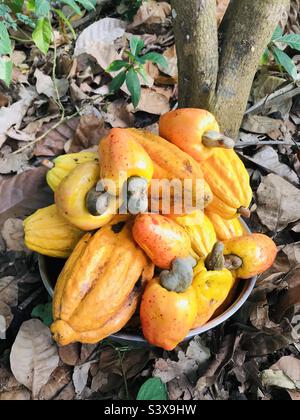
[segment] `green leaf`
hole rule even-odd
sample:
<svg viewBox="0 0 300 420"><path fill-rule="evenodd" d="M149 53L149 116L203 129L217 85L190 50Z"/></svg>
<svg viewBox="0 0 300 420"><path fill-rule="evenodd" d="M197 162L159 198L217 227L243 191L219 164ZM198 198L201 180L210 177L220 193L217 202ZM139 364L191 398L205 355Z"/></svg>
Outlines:
<svg viewBox="0 0 300 420"><path fill-rule="evenodd" d="M148 78L146 70L143 67L139 67L137 70L138 72L142 77L146 84L148 84Z"/></svg>
<svg viewBox="0 0 300 420"><path fill-rule="evenodd" d="M284 52L278 48L274 46L273 48L272 46L272 52L277 63L285 69L291 77L295 80L297 79L297 68L295 64L291 58Z"/></svg>
<svg viewBox="0 0 300 420"><path fill-rule="evenodd" d="M52 302L51 302L44 304L40 304L35 307L32 311L31 315L33 318L37 318L41 319L44 324L48 326L49 326L53 323L52 308Z"/></svg>
<svg viewBox="0 0 300 420"><path fill-rule="evenodd" d="M270 55L270 52L268 48L267 47L263 54L260 60L260 64L261 66L266 65L268 64Z"/></svg>
<svg viewBox="0 0 300 420"><path fill-rule="evenodd" d="M51 25L48 19L46 18L40 18L37 23L36 27L32 34L32 38L36 46L45 54L48 52L53 36Z"/></svg>
<svg viewBox="0 0 300 420"><path fill-rule="evenodd" d="M272 41L274 41L281 37L282 37L283 33L283 31L281 27L279 26L278 25L272 37Z"/></svg>
<svg viewBox="0 0 300 420"><path fill-rule="evenodd" d="M111 82L109 86L111 92L115 92L119 90L122 86L124 83L126 79L126 70L125 70L121 72L111 81Z"/></svg>
<svg viewBox="0 0 300 420"><path fill-rule="evenodd" d="M150 61L160 65L162 67L166 69L168 68L168 63L164 56L158 53L152 52L150 52L141 57L142 61L147 62L145 61Z"/></svg>
<svg viewBox="0 0 300 420"><path fill-rule="evenodd" d="M28 12L34 12L35 10L36 5L35 4L35 0L27 0L26 7Z"/></svg>
<svg viewBox="0 0 300 420"><path fill-rule="evenodd" d="M144 0L118 0L119 5L117 8L117 12L123 16L126 20L132 21L138 10L142 4Z"/></svg>
<svg viewBox="0 0 300 420"><path fill-rule="evenodd" d="M137 400L154 400L159 401L168 400L168 396L166 386L161 380L160 378L150 378L142 385L139 391L137 398Z"/></svg>
<svg viewBox="0 0 300 420"><path fill-rule="evenodd" d="M6 5L4 4L0 4L0 17L6 17L7 14L11 13L11 9Z"/></svg>
<svg viewBox="0 0 300 420"><path fill-rule="evenodd" d="M129 91L131 95L133 107L136 108L140 100L141 96L141 88L140 81L138 77L137 72L132 68L127 72L126 77L126 84Z"/></svg>
<svg viewBox="0 0 300 420"><path fill-rule="evenodd" d="M79 15L80 13L81 15L81 10L79 6L76 4L75 0L62 0L62 4L63 3L69 6L75 13ZM55 11L57 10L56 8Z"/></svg>
<svg viewBox="0 0 300 420"><path fill-rule="evenodd" d="M50 9L50 1L48 0L35 0L35 13L38 18L45 17L46 17L49 15Z"/></svg>
<svg viewBox="0 0 300 420"><path fill-rule="evenodd" d="M132 51L126 50L125 49L124 54L125 54L131 59L132 63L136 63L137 62L139 57L135 56L130 52Z"/></svg>
<svg viewBox="0 0 300 420"><path fill-rule="evenodd" d="M33 20L29 17L28 16L21 13L16 13L16 15L17 19L26 25L32 28L33 29L35 28L35 24Z"/></svg>
<svg viewBox="0 0 300 420"><path fill-rule="evenodd" d="M0 22L0 54L3 55L10 55L12 54L12 50L11 41L6 27L3 22Z"/></svg>
<svg viewBox="0 0 300 420"><path fill-rule="evenodd" d="M138 37L132 36L130 40L130 47L131 53L135 56L139 55L143 49L145 45L144 41Z"/></svg>
<svg viewBox="0 0 300 420"><path fill-rule="evenodd" d="M97 1L95 0L77 0L77 2L81 4L87 11L91 11L95 9L95 6Z"/></svg>
<svg viewBox="0 0 300 420"><path fill-rule="evenodd" d="M53 9L54 11L58 16L65 24L70 30L74 39L78 38L77 37L76 33L70 21L69 20L61 10L57 9Z"/></svg>
<svg viewBox="0 0 300 420"><path fill-rule="evenodd" d="M4 26L8 29L9 28L16 30L18 29L16 22L13 17L14 17L14 14L12 10L7 5L7 4L0 3L0 17L1 19L0 20Z"/></svg>
<svg viewBox="0 0 300 420"><path fill-rule="evenodd" d="M296 50L300 51L300 35L298 34L288 34L290 35L286 35L276 40L276 41L284 43Z"/></svg>
<svg viewBox="0 0 300 420"><path fill-rule="evenodd" d="M110 64L106 70L107 73L109 73L121 70L124 66L126 68L128 66L128 62L127 62L123 60L115 60Z"/></svg>
<svg viewBox="0 0 300 420"><path fill-rule="evenodd" d="M12 0L8 2L9 6L14 13L21 13L23 10L24 0Z"/></svg>
<svg viewBox="0 0 300 420"><path fill-rule="evenodd" d="M0 59L0 79L4 81L7 86L9 86L11 82L12 78L13 65L12 60L7 57L3 57L1 58Z"/></svg>

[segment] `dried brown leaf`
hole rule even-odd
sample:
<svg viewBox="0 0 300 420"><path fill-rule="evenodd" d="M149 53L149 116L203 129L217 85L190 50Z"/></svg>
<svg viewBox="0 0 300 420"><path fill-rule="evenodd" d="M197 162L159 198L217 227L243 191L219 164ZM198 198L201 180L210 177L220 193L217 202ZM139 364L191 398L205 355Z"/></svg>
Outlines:
<svg viewBox="0 0 300 420"><path fill-rule="evenodd" d="M224 16L230 1L231 0L217 0L217 17L218 25L220 24Z"/></svg>
<svg viewBox="0 0 300 420"><path fill-rule="evenodd" d="M12 177L0 177L0 194L1 198L0 207L0 225L6 220L11 217L22 216L30 214L35 210L46 206L53 203L53 195L45 181L46 168L41 167L39 168L34 168L23 173Z"/></svg>
<svg viewBox="0 0 300 420"><path fill-rule="evenodd" d="M126 22L119 19L112 18L106 17L108 18L101 19L95 22L82 31L76 42L75 51L75 55L79 55L83 53L87 53L86 49L88 49L93 43L102 42L106 44L112 44L117 39L122 37L125 33L126 26Z"/></svg>
<svg viewBox="0 0 300 420"><path fill-rule="evenodd" d="M7 154L1 159L0 164L0 174L6 175L8 174L25 172L24 171L30 168L30 166L28 162L29 156L28 157L28 152L27 150L23 152L18 154Z"/></svg>
<svg viewBox="0 0 300 420"><path fill-rule="evenodd" d="M94 146L98 146L100 139L106 135L108 131L105 127L103 119L95 116L96 115L86 115L81 117L72 140L69 150L69 153L79 152L79 151L90 148Z"/></svg>
<svg viewBox="0 0 300 420"><path fill-rule="evenodd" d="M247 352L248 356L255 357L268 355L273 353L288 346L296 341L294 337L289 333L282 334L284 333L278 328L278 333L273 330L267 330L257 331L252 333L248 333L243 336L241 345L243 350Z"/></svg>
<svg viewBox="0 0 300 420"><path fill-rule="evenodd" d="M9 103L9 97L2 93L0 93L0 105L1 109L3 107L7 107L7 106Z"/></svg>
<svg viewBox="0 0 300 420"><path fill-rule="evenodd" d="M82 344L80 354L80 364L83 364L88 361L91 356L92 356L98 345L96 344Z"/></svg>
<svg viewBox="0 0 300 420"><path fill-rule="evenodd" d="M257 191L257 200L258 204L257 213L262 223L270 230L276 232L281 231L291 223L297 222L300 217L299 211L300 205L300 191L294 186L277 175L271 174L264 178Z"/></svg>
<svg viewBox="0 0 300 420"><path fill-rule="evenodd" d="M296 401L300 401L300 392L295 391L291 390L289 390L288 393L291 398L291 400Z"/></svg>
<svg viewBox="0 0 300 420"><path fill-rule="evenodd" d="M7 251L27 251L27 248L24 242L24 231L23 224L22 220L14 218L10 218L5 221L1 230L1 234L5 242Z"/></svg>
<svg viewBox="0 0 300 420"><path fill-rule="evenodd" d="M278 323L286 317L288 317L292 310L296 308L296 307L300 307L300 265L299 265L292 270L283 278L288 285L288 290L285 291L285 293L281 294L276 305L276 311L274 311L273 317ZM294 310L292 314L293 315Z"/></svg>
<svg viewBox="0 0 300 420"><path fill-rule="evenodd" d="M13 319L12 308L17 306L18 302L18 288L17 281L11 276L7 276L9 277L4 277L0 279L0 339L5 339L5 334L11 323Z"/></svg>
<svg viewBox="0 0 300 420"><path fill-rule="evenodd" d="M16 102L8 107L2 107L0 110L0 148L6 139L6 133L9 128L16 125L18 128L21 123L28 110L28 109L36 95L36 92L30 88L26 88L21 85L19 93L20 99Z"/></svg>
<svg viewBox="0 0 300 420"><path fill-rule="evenodd" d="M292 229L292 231L296 233L300 233L300 223L297 223Z"/></svg>
<svg viewBox="0 0 300 420"><path fill-rule="evenodd" d="M148 2L143 2L140 8L134 18L133 22L129 25L129 29L137 28L142 25L146 29L154 25L161 25L166 23L167 18L171 13L171 7L169 3L163 2L159 2L152 0L146 1Z"/></svg>
<svg viewBox="0 0 300 420"><path fill-rule="evenodd" d="M263 146L252 158L252 160L268 170L272 170L271 171L293 183L298 184L299 179L296 173L287 165L279 161L279 155L273 147L269 146Z"/></svg>
<svg viewBox="0 0 300 420"><path fill-rule="evenodd" d="M253 85L252 92L252 96L255 104L261 100L274 92L282 85L287 81L283 78L276 76L273 75L268 72L261 72L255 80Z"/></svg>
<svg viewBox="0 0 300 420"><path fill-rule="evenodd" d="M280 370L284 372L286 376L287 376L291 379L296 383L299 383L299 388L300 386L300 360L297 359L291 356L287 356L283 357L270 368L273 370Z"/></svg>
<svg viewBox="0 0 300 420"><path fill-rule="evenodd" d="M14 65L16 66L20 66L24 63L26 59L26 55L24 51L16 50L13 51L12 60ZM26 67L26 64L25 65Z"/></svg>
<svg viewBox="0 0 300 420"><path fill-rule="evenodd" d="M295 243L287 245L283 248L283 251L287 256L290 263L291 267L293 267L299 264L300 264L300 242L296 243Z"/></svg>
<svg viewBox="0 0 300 420"><path fill-rule="evenodd" d="M0 368L0 400L31 400L31 393L22 385L15 379L11 372L4 368Z"/></svg>
<svg viewBox="0 0 300 420"><path fill-rule="evenodd" d="M147 88L142 88L141 98L139 103L135 111L143 111L151 114L158 115L162 115L166 113L170 110L170 105L169 100L164 94L158 93L153 89ZM132 113L134 110L132 104L131 106Z"/></svg>
<svg viewBox="0 0 300 420"><path fill-rule="evenodd" d="M74 386L72 382L70 382L59 394L58 396L53 399L56 400L73 400L75 397L76 396Z"/></svg>
<svg viewBox="0 0 300 420"><path fill-rule="evenodd" d="M174 79L174 81L178 80L178 62L175 43L174 45L166 49L163 54L168 64L168 68L166 69L158 65L159 69L164 73L168 75Z"/></svg>
<svg viewBox="0 0 300 420"><path fill-rule="evenodd" d="M18 381L32 391L33 397L37 397L43 385L47 383L52 373L59 364L59 357L57 352L57 348L52 339L50 331L42 322L36 319L32 319L23 323L12 347L10 357L10 363L12 371Z"/></svg>
<svg viewBox="0 0 300 420"><path fill-rule="evenodd" d="M95 58L102 69L106 69L111 62L122 57L117 53L117 47L113 44L117 39L122 37L125 33L126 23L121 20L113 18L104 18L94 23L85 29L80 35L77 40L74 53L76 57L82 54L87 54L91 55Z"/></svg>
<svg viewBox="0 0 300 420"><path fill-rule="evenodd" d="M253 133L262 134L267 134L275 130L279 130L282 124L282 121L267 117L256 115L246 115L243 122L242 127L245 130Z"/></svg>
<svg viewBox="0 0 300 420"><path fill-rule="evenodd" d="M100 370L99 370L93 378L92 380L91 387L92 392L101 392L104 388L104 387L108 385L108 378L109 374L107 372L105 373Z"/></svg>
<svg viewBox="0 0 300 420"><path fill-rule="evenodd" d="M198 380L194 391L194 395L196 399L200 397L203 393L206 387L212 386L217 380L219 376L222 371L228 364L232 360L236 350L240 342L240 337L236 337L236 334L231 334L224 337L221 343L217 353L214 358L211 362Z"/></svg>
<svg viewBox="0 0 300 420"><path fill-rule="evenodd" d="M65 143L73 137L76 129L79 123L80 119L79 117L75 117L60 125L49 133L44 139L37 143L35 147L33 152L35 156L56 156L62 154L64 151L64 147ZM37 134L37 138L43 134L56 124L57 121L53 121L53 122L43 125L41 130Z"/></svg>
<svg viewBox="0 0 300 420"><path fill-rule="evenodd" d="M66 366L59 366L53 371L49 380L41 389L39 395L39 400L51 400L55 398L70 382L72 378L71 369Z"/></svg>
<svg viewBox="0 0 300 420"><path fill-rule="evenodd" d="M190 343L185 354L182 350L179 350L177 356L179 361L175 361L168 359L157 359L155 363L153 374L154 377L158 377L165 383L169 382L176 378L183 376L187 376L190 378L195 380L195 376L199 366L204 364L210 359L211 355L210 351L204 344L199 337L195 337Z"/></svg>
<svg viewBox="0 0 300 420"><path fill-rule="evenodd" d="M72 378L75 390L76 395L79 396L83 391L87 384L90 369L91 365L91 361L79 366L75 366Z"/></svg>
<svg viewBox="0 0 300 420"><path fill-rule="evenodd" d="M77 363L80 357L80 345L79 343L75 343L67 346L63 346L58 348L59 355L61 360L67 365L71 366L75 366Z"/></svg>
<svg viewBox="0 0 300 420"><path fill-rule="evenodd" d="M35 139L38 132L42 127L44 123L47 123L56 118L60 115L57 114L52 114L34 121L30 122L24 129L20 130L12 127L7 131L7 135L11 138L20 141L25 141L23 142L31 141Z"/></svg>
<svg viewBox="0 0 300 420"><path fill-rule="evenodd" d="M102 350L100 355L99 368L102 372L107 372L116 374L122 377L125 374L128 379L129 379L135 376L144 369L149 360L149 349L136 349L126 352L122 358L122 363L121 361L119 352L113 348L109 347Z"/></svg>
<svg viewBox="0 0 300 420"><path fill-rule="evenodd" d="M0 300L0 339L5 341L6 337L6 332L10 325L13 320L13 315L10 306Z"/></svg>
<svg viewBox="0 0 300 420"><path fill-rule="evenodd" d="M130 107L123 99L118 99L107 106L107 111L104 115L104 120L108 123L113 127L124 128L133 126L134 122L134 117L130 111Z"/></svg>
<svg viewBox="0 0 300 420"><path fill-rule="evenodd" d="M292 268L285 253L282 252L282 250L279 250L275 261L272 267L260 276L259 281L267 281L272 280L273 276L275 278L282 278L284 274L288 273L291 269Z"/></svg>
<svg viewBox="0 0 300 420"><path fill-rule="evenodd" d="M262 381L265 386L273 386L290 390L300 390L300 360L290 356L283 357L269 369L264 371L262 374Z"/></svg>
<svg viewBox="0 0 300 420"><path fill-rule="evenodd" d="M10 276L8 276L0 279L0 301L5 303L11 307L13 307L17 306L18 302L18 290L17 281L15 281L14 277Z"/></svg>
<svg viewBox="0 0 300 420"><path fill-rule="evenodd" d="M39 94L43 94L47 96L48 98L52 98L57 99L57 97L56 88L57 86L57 91L60 98L66 95L67 92L69 87L69 83L68 83L67 79L56 79L56 87L52 78L44 73L38 69L36 69L34 75L36 79L36 89Z"/></svg>
<svg viewBox="0 0 300 420"><path fill-rule="evenodd" d="M0 394L0 400L4 401L5 400L22 400L20 401L25 400L23 401L29 400L31 399L31 395L29 391L24 387L21 388L23 389L17 390L13 390L1 393Z"/></svg>
<svg viewBox="0 0 300 420"><path fill-rule="evenodd" d="M80 102L87 99L88 97L75 82L76 81L72 81L70 85L70 93L71 97L74 102Z"/></svg>

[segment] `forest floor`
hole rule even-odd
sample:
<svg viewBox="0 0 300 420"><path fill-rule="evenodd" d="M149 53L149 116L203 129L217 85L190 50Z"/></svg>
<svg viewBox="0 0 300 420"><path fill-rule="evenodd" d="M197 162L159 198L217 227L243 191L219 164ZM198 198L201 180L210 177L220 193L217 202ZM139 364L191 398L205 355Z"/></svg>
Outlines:
<svg viewBox="0 0 300 420"><path fill-rule="evenodd" d="M300 153L299 146L300 98L298 85L272 61L260 67L257 73L236 150L248 168L254 193L250 227L272 237L280 248L274 267L258 279L257 286L247 302L237 314L223 325L190 341L170 352L142 347L125 346L106 340L98 345L75 345L59 348L49 339L50 302L39 275L36 255L26 249L23 239L22 219L35 210L53 203L53 196L45 182L46 168L41 164L45 158L51 159L61 154L95 148L100 138L112 127L145 127L156 132L158 117L177 105L177 62L171 18L171 9L168 3L151 1L143 5L130 17L126 7L98 6L96 12L79 17L72 23L78 36L76 42L59 30L55 31L57 48L44 55L31 44L16 44L13 56L13 81L10 88L0 87L0 313L5 322L0 323L0 399L135 399L142 384L150 377L161 378L171 400L300 399ZM133 33L145 41L145 52L154 51L163 54L169 66L163 71L157 64L147 63L147 84L143 81L141 101L135 110L125 89L112 96L108 87L111 77L104 71L112 61L120 58ZM300 32L297 18L291 14L283 33ZM300 54L289 48L287 52L300 71ZM219 0L219 20L228 2ZM34 342L34 351L27 352L29 342ZM53 62L56 66L56 81L53 80ZM60 92L57 100L56 86Z"/></svg>

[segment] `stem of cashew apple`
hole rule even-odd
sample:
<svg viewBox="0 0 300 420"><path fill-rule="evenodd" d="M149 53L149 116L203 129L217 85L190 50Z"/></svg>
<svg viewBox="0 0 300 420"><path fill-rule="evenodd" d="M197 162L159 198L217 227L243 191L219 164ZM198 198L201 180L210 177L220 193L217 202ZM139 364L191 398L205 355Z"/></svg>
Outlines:
<svg viewBox="0 0 300 420"><path fill-rule="evenodd" d="M205 264L206 268L210 271L220 271L226 268L231 271L237 270L239 268L243 265L242 259L236 255L232 254L224 256L224 244L221 242L217 242L214 246L212 252L206 257Z"/></svg>
<svg viewBox="0 0 300 420"><path fill-rule="evenodd" d="M245 207L240 207L237 211L237 213L245 218L249 219L251 216L251 210Z"/></svg>
<svg viewBox="0 0 300 420"><path fill-rule="evenodd" d="M42 166L43 166L49 169L53 169L55 165L54 164L54 163L47 159L44 159L42 162Z"/></svg>
<svg viewBox="0 0 300 420"><path fill-rule="evenodd" d="M228 137L223 134L216 131L208 131L203 134L202 141L204 145L205 146L210 148L213 147L218 147L228 149L233 149L235 145L235 144L234 140Z"/></svg>
<svg viewBox="0 0 300 420"><path fill-rule="evenodd" d="M242 259L236 255L232 254L225 256L225 268L226 268L231 271L234 271L242 267L243 263Z"/></svg>

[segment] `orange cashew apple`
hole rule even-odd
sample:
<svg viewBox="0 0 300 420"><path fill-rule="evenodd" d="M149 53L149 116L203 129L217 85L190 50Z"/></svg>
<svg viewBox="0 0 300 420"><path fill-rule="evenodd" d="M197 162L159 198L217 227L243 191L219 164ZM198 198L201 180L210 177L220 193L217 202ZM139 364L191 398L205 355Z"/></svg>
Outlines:
<svg viewBox="0 0 300 420"><path fill-rule="evenodd" d="M244 279L248 279L257 275L261 274L270 268L273 264L277 255L277 249L276 245L271 238L263 234L254 233L250 235L245 235L237 238L233 238L224 242L224 254L228 267L232 262L232 267L236 272L237 277Z"/></svg>
<svg viewBox="0 0 300 420"><path fill-rule="evenodd" d="M162 272L159 278L155 278L148 283L143 294L140 310L140 317L144 336L150 344L161 347L166 350L173 350L186 336L194 324L197 313L197 309L196 294L194 289L191 285L193 276L193 268L195 261L190 257L185 259L176 259L172 265L172 270Z"/></svg>
<svg viewBox="0 0 300 420"><path fill-rule="evenodd" d="M157 267L164 269L170 269L173 260L177 258L183 258L189 256L191 252L191 242L189 236L183 228L173 221L161 215L148 213L146 214L141 214L136 217L133 227L133 236L135 240Z"/></svg>
<svg viewBox="0 0 300 420"><path fill-rule="evenodd" d="M206 110L193 108L185 108L172 111L165 114L160 118L159 125L160 135L194 158L197 162L205 160L212 156L216 147L234 148L234 141L220 134L219 126L214 116Z"/></svg>

